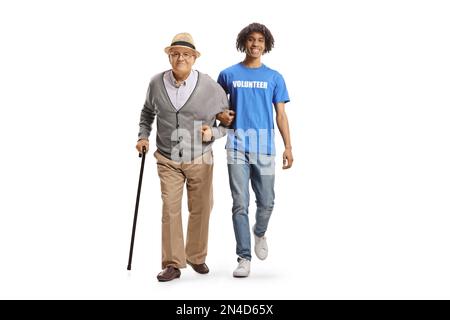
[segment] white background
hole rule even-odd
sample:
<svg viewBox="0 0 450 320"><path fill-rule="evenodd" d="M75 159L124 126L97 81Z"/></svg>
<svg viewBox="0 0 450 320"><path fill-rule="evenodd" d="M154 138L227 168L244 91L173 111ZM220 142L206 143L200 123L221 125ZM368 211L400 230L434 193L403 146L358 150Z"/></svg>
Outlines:
<svg viewBox="0 0 450 320"><path fill-rule="evenodd" d="M450 205L450 125L450 7L447 1L163 1L13 1L0 3L0 299L419 299L450 299L449 223ZM185 268L180 280L158 284L155 276L160 270L160 192L153 156L147 156L132 271L126 269L140 161L134 148L138 129L138 120L150 76L170 67L163 50L177 32L191 32L201 54L194 67L216 78L220 70L243 59L234 46L237 32L253 21L265 23L275 36L275 49L262 60L284 75L292 101L287 106L295 157L294 168L284 172L278 160L276 184L276 205L268 233L270 253L266 261L253 260L249 279L232 279L235 260L230 197L223 139L215 142L215 207L211 218L208 263L212 272L205 277ZM282 142L278 135L277 148L282 151Z"/></svg>

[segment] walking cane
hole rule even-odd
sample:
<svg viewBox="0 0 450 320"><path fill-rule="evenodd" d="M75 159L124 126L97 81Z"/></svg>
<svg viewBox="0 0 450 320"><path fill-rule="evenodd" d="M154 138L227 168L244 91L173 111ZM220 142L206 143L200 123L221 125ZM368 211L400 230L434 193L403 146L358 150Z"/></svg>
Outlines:
<svg viewBox="0 0 450 320"><path fill-rule="evenodd" d="M128 263L127 270L131 270L132 257L133 253L134 242L136 225L138 212L141 187L143 174L145 161L146 147L145 149L145 145L142 149L142 155L140 152L139 157L142 157L138 187L136 200L134 217L132 229L131 243L130 245L129 258Z"/></svg>

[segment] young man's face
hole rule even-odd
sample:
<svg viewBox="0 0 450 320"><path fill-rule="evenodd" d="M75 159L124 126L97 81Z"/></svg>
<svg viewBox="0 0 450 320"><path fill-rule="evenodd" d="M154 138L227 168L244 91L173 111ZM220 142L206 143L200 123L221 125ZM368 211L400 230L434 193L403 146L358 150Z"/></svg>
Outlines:
<svg viewBox="0 0 450 320"><path fill-rule="evenodd" d="M186 73L190 72L194 63L196 59L196 57L193 51L186 49L177 48L172 50L169 53L169 60L172 66L172 68L175 72Z"/></svg>
<svg viewBox="0 0 450 320"><path fill-rule="evenodd" d="M254 58L260 58L262 55L265 49L265 39L263 34L259 32L253 32L247 37L246 44L246 54L251 57Z"/></svg>

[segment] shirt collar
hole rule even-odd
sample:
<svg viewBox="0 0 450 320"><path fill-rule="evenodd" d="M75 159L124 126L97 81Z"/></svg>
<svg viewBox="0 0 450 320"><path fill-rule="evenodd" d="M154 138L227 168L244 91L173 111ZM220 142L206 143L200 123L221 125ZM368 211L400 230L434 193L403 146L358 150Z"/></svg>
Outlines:
<svg viewBox="0 0 450 320"><path fill-rule="evenodd" d="M169 78L172 85L176 87L186 86L187 82L191 80L193 76L194 70L191 70L191 72L188 77L188 78L184 80L181 84L177 84L177 82L173 74L172 70L170 70L169 74Z"/></svg>

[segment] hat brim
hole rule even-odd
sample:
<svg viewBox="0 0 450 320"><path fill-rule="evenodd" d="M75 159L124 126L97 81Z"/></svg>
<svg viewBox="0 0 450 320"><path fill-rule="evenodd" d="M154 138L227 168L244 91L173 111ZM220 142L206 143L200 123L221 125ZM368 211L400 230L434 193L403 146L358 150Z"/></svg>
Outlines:
<svg viewBox="0 0 450 320"><path fill-rule="evenodd" d="M174 48L179 48L188 49L193 52L194 52L197 58L201 55L199 51L193 49L187 46L177 45L173 45L175 46L169 46L164 49L164 52L167 54L169 54L170 50Z"/></svg>

